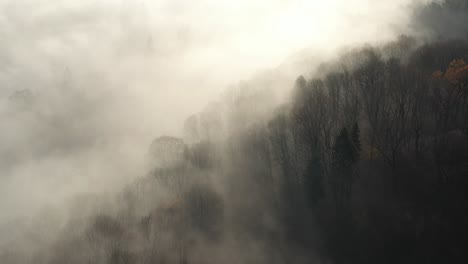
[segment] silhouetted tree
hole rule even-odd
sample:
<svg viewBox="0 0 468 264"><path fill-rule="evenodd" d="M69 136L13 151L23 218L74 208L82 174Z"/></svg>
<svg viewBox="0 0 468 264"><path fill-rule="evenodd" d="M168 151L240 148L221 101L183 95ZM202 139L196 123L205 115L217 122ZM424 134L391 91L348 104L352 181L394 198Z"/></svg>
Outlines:
<svg viewBox="0 0 468 264"><path fill-rule="evenodd" d="M304 187L305 187L306 197L310 206L315 207L320 200L324 198L325 194L324 189L324 185L323 187L324 182L323 178L324 178L322 166L318 157L314 157L309 163L305 172Z"/></svg>
<svg viewBox="0 0 468 264"><path fill-rule="evenodd" d="M353 172L352 167L355 160L355 152L352 141L350 139L349 134L346 128L343 128L337 136L336 136L333 149L333 178L332 180L333 192L337 208L343 208L349 200L351 190L351 186L353 181Z"/></svg>
<svg viewBox="0 0 468 264"><path fill-rule="evenodd" d="M359 160L360 156L361 147L360 136L360 132L358 122L354 123L351 134L352 150L352 154L353 160L354 162Z"/></svg>

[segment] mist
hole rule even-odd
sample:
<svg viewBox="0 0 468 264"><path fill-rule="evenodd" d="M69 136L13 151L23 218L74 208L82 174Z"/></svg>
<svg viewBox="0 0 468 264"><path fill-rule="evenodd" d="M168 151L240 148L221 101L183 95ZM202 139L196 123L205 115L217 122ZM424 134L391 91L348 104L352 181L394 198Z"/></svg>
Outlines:
<svg viewBox="0 0 468 264"><path fill-rule="evenodd" d="M1 206L2 219L11 219L51 202L82 192L105 190L114 185L120 186L139 173L139 161L154 137L166 134L178 135L185 117L198 110L221 93L228 86L248 78L260 71L277 67L295 53L310 48L319 54L330 53L338 47L363 42L377 42L392 38L405 27L405 1L375 4L370 1L240 1L232 2L206 1L191 3L184 1L79 1L22 1L2 1L1 31L2 37L1 52L2 140L1 144L2 162ZM11 100L16 93L20 99Z"/></svg>
<svg viewBox="0 0 468 264"><path fill-rule="evenodd" d="M101 213L117 219L122 226L137 226L138 219L152 219L162 207L191 212L190 197L197 197L199 191L207 194L203 199L215 200L214 215L223 208L224 221L212 223L214 227L181 231L199 242L192 248L194 263L205 263L209 249L216 249L212 259L227 262L228 256L240 256L234 263L261 263L271 261L266 251L282 248L282 259L295 255L293 263L308 263L312 260L321 262L320 249L309 255L305 246L294 247L287 235L295 232L288 229L289 221L279 217L283 202L269 203L282 187L285 173L274 156L275 144L263 146L258 139L276 129L274 121L290 115L298 105L299 75L307 83L342 68L352 72L362 63L366 47L385 57L399 48L401 61L417 61L411 52L437 41L447 41L466 37L466 8L441 6L441 2L399 0L387 1L355 0L308 1L304 0L249 0L231 1L202 0L194 2L177 0L140 1L108 0L0 0L0 190L0 253L9 251L13 244L44 256L43 263L58 262L46 254L61 240L73 244L74 235L63 234L79 218L76 233L87 233L88 221L99 224ZM241 239L233 235L237 231L248 233L247 223L253 211L265 210L261 223L278 236L270 242L267 234ZM42 249L21 233L24 226L47 226L51 231L37 236L39 241L48 241ZM236 175L271 175L275 180L256 196L250 178ZM173 185L152 182L155 174L194 175ZM141 197L131 210L121 200L138 192L133 189L141 185ZM127 238L130 251L137 255L142 238ZM308 165L298 162L287 170L303 173ZM210 244L211 238L220 234L226 234L219 245ZM294 146L293 155L302 156L299 145ZM257 197L258 201L249 205L245 197ZM297 209L304 203L295 201ZM105 262L96 258L93 263ZM24 260L10 263L29 263ZM235 195L233 190L243 190Z"/></svg>

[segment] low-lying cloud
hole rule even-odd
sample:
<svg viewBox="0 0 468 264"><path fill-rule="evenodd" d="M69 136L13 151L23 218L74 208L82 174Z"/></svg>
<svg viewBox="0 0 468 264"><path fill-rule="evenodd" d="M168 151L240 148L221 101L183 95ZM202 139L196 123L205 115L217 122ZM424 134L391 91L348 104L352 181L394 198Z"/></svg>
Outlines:
<svg viewBox="0 0 468 264"><path fill-rule="evenodd" d="M401 33L407 33L410 11L407 7L412 1L335 0L331 1L281 0L233 1L114 1L108 0L62 1L4 0L0 2L0 132L0 223L28 215L49 204L58 204L78 193L112 191L144 173L143 158L151 141L155 136L166 134L178 135L185 117L198 110L220 94L227 85L249 78L258 71L276 67L298 52L317 52L324 56L331 56L337 48L365 42L379 42L389 40Z"/></svg>

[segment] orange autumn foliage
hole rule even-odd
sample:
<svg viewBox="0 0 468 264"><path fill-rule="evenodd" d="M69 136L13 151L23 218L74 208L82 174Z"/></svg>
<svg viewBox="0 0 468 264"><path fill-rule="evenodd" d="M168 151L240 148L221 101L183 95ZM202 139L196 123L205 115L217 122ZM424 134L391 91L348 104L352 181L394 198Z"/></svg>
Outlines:
<svg viewBox="0 0 468 264"><path fill-rule="evenodd" d="M444 75L444 79L445 79L454 85L459 85L463 86L467 84L468 82L468 66L463 59L459 59L451 62L449 66Z"/></svg>

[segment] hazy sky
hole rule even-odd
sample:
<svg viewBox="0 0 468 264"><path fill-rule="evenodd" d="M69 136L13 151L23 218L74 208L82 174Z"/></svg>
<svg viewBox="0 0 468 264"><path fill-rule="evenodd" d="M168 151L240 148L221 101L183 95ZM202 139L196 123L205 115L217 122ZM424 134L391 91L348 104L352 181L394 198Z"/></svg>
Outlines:
<svg viewBox="0 0 468 264"><path fill-rule="evenodd" d="M390 39L405 31L409 16L409 0L376 1L372 0L199 0L195 1L181 0L139 1L119 0L0 0L0 213L0 222L20 216L51 202L64 199L76 193L107 190L112 186L118 186L141 173L141 161L152 138L162 134L178 134L183 121L186 116L201 109L207 102L217 97L226 86L247 79L256 72L276 67L296 53L306 48L316 51L320 54L332 54L336 48L366 42L378 42Z"/></svg>

